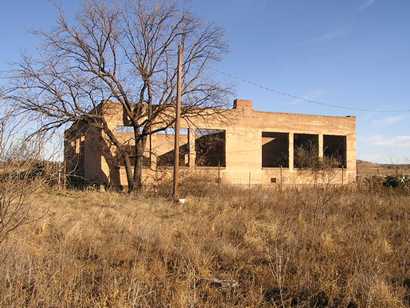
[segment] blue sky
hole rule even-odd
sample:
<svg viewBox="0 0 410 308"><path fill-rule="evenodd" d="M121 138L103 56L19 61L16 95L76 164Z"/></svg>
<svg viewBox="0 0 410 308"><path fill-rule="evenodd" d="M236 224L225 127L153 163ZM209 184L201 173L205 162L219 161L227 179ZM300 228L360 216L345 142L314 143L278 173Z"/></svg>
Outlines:
<svg viewBox="0 0 410 308"><path fill-rule="evenodd" d="M305 101L282 96L220 73L215 73L217 78L235 86L235 97L252 99L256 109L268 111L295 112L318 114L343 115L357 115L358 159L382 162L410 162L410 0L280 0L193 0L184 2L195 14L224 28L230 51L218 66L218 70L267 87L310 99L353 108L352 110L344 110L306 103ZM36 39L29 32L35 29L49 30L54 24L56 13L51 1L43 0L15 0L3 2L0 14L0 36L2 40L0 51L0 70L5 70L11 62L18 61L21 52L35 53ZM81 0L59 1L69 15L80 8ZM384 110L409 110L408 112L362 112L353 109Z"/></svg>

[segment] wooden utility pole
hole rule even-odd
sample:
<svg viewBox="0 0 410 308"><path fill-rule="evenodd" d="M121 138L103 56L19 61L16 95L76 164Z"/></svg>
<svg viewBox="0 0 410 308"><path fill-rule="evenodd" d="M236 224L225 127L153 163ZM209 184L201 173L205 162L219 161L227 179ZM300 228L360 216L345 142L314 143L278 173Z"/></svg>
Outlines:
<svg viewBox="0 0 410 308"><path fill-rule="evenodd" d="M178 200L178 187L179 165L179 145L180 123L181 101L182 92L183 74L182 64L183 66L183 53L184 53L182 44L178 48L178 57L177 80L177 85L176 106L175 129L174 153L174 161L173 184L173 196L174 200Z"/></svg>
<svg viewBox="0 0 410 308"><path fill-rule="evenodd" d="M152 166L152 126L151 122L152 112L152 107L151 102L148 107L149 108L148 111L149 130L149 159L150 169Z"/></svg>

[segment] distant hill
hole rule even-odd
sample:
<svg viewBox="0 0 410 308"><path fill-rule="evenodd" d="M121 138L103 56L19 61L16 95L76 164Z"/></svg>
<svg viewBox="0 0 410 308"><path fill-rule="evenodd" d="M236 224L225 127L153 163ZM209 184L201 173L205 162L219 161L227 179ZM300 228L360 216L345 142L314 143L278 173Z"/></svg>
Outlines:
<svg viewBox="0 0 410 308"><path fill-rule="evenodd" d="M393 175L410 175L410 164L384 164L369 162L370 161L357 160L357 170L358 176L365 176L378 175L382 176Z"/></svg>

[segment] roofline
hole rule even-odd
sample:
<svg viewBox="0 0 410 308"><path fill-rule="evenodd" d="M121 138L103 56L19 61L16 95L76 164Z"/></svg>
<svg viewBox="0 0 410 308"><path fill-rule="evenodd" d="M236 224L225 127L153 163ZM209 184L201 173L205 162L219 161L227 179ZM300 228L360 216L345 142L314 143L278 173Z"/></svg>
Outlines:
<svg viewBox="0 0 410 308"><path fill-rule="evenodd" d="M317 117L335 118L340 119L356 119L356 116L354 115L338 116L340 115L332 115L312 114L303 113L283 112L278 112L266 111L252 110L253 112L258 113L283 115L298 116Z"/></svg>
<svg viewBox="0 0 410 308"><path fill-rule="evenodd" d="M342 119L356 119L356 115L347 115L343 116L339 115L331 115L313 114L294 112L286 112L266 111L256 110L252 108L251 107L252 112L268 114L286 115L295 116L319 117L333 118ZM109 100L110 101L102 101L97 107L101 105L106 103L117 104L121 104L121 103L117 101L113 101ZM209 108L211 109L228 111L233 110L238 110L234 108Z"/></svg>

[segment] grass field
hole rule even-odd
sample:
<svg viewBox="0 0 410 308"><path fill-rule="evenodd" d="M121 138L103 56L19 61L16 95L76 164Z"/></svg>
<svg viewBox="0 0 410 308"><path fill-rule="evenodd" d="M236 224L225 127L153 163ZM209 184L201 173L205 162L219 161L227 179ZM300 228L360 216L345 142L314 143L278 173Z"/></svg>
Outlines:
<svg viewBox="0 0 410 308"><path fill-rule="evenodd" d="M370 192L357 192L344 189L312 189L280 191L242 190L227 187L221 190L200 185L185 205L176 205L161 197L149 195L134 197L123 194L101 192L43 191L31 196L29 202L42 218L15 231L1 249L0 258L4 258L0 271L0 307L266 307L404 307L410 303L410 197L390 191Z"/></svg>

